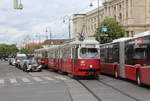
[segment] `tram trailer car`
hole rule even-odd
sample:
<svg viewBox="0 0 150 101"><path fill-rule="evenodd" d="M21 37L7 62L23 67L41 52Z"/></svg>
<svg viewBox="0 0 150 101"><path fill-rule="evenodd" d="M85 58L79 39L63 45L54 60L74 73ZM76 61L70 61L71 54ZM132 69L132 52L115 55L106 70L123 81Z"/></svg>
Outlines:
<svg viewBox="0 0 150 101"><path fill-rule="evenodd" d="M128 79L136 81L138 85L144 84L149 85L150 85L150 31L146 31L148 32L141 33L137 35L132 38L127 38L115 40L114 42L101 45L100 46L100 50L101 54L100 55L102 67L101 70L102 73L113 75L117 78L119 77Z"/></svg>
<svg viewBox="0 0 150 101"><path fill-rule="evenodd" d="M100 61L100 57L99 44L100 43L95 40L86 40L82 41L75 41L58 46L53 47L48 49L48 58L49 60L48 67L54 69L58 71L67 73L72 75L73 76L93 76L98 77L98 76L100 73L100 67L101 69Z"/></svg>
<svg viewBox="0 0 150 101"><path fill-rule="evenodd" d="M48 66L48 49L46 48L43 48L35 50L35 60L39 63L37 64L41 64L43 68L47 68Z"/></svg>

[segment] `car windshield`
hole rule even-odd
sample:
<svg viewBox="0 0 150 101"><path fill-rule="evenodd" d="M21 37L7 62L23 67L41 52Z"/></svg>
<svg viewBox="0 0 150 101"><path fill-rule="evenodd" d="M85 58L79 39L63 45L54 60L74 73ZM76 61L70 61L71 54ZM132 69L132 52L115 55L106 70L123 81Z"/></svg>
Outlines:
<svg viewBox="0 0 150 101"><path fill-rule="evenodd" d="M81 48L80 53L80 57L84 59L94 59L98 58L98 49L96 48Z"/></svg>
<svg viewBox="0 0 150 101"><path fill-rule="evenodd" d="M18 60L26 60L28 58L26 57L17 57Z"/></svg>
<svg viewBox="0 0 150 101"><path fill-rule="evenodd" d="M38 63L36 61L32 61L30 62L32 65L36 65Z"/></svg>

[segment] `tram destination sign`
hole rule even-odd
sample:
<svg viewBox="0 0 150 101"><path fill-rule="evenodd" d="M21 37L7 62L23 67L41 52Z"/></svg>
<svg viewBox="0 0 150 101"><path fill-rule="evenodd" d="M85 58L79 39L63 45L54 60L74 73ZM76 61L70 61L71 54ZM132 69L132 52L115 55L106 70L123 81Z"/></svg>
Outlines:
<svg viewBox="0 0 150 101"><path fill-rule="evenodd" d="M89 44L85 46L88 48L95 48L95 45L93 44Z"/></svg>

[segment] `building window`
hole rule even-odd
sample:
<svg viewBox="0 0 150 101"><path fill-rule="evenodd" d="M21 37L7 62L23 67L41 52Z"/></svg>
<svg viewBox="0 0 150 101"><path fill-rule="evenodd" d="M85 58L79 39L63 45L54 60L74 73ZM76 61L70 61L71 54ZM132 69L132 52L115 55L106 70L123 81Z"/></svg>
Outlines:
<svg viewBox="0 0 150 101"><path fill-rule="evenodd" d="M126 36L129 37L130 35L129 36L129 31L126 31Z"/></svg>

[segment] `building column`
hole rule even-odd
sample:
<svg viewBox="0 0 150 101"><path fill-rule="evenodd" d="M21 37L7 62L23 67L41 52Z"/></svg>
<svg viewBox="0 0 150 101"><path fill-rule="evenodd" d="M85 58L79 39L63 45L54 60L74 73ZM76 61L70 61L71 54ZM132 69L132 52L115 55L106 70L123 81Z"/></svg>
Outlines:
<svg viewBox="0 0 150 101"><path fill-rule="evenodd" d="M124 20L126 20L126 0L124 0L124 8L123 6L124 12L123 11L124 14Z"/></svg>
<svg viewBox="0 0 150 101"><path fill-rule="evenodd" d="M132 10L131 5L132 7L132 0L128 0L128 15L130 19L132 15L131 14Z"/></svg>
<svg viewBox="0 0 150 101"><path fill-rule="evenodd" d="M118 3L116 6L116 19L118 22Z"/></svg>

